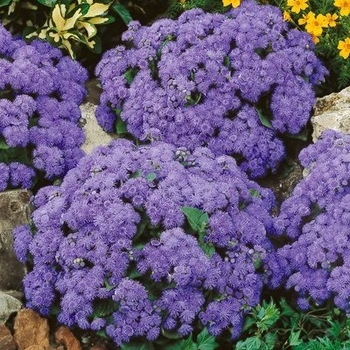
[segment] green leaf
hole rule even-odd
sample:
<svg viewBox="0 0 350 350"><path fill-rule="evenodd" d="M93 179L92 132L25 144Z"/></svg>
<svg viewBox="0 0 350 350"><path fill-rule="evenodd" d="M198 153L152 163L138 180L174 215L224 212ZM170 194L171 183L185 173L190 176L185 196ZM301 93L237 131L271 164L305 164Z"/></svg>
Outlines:
<svg viewBox="0 0 350 350"><path fill-rule="evenodd" d="M9 5L12 0L0 0L0 7L6 6Z"/></svg>
<svg viewBox="0 0 350 350"><path fill-rule="evenodd" d="M117 3L112 5L112 9L119 15L122 20L126 25L131 21L132 21L132 17L130 13L125 6L119 3Z"/></svg>
<svg viewBox="0 0 350 350"><path fill-rule="evenodd" d="M119 118L117 118L116 125L116 133L119 135L123 135L127 133L128 132L127 128L127 124L122 120Z"/></svg>
<svg viewBox="0 0 350 350"><path fill-rule="evenodd" d="M206 327L201 331L202 332L198 334L197 339L198 350L211 350L215 349L220 345L215 341L215 337L209 334L209 333Z"/></svg>
<svg viewBox="0 0 350 350"><path fill-rule="evenodd" d="M156 173L152 172L153 173L149 173L146 177L147 180L151 182L154 181L157 177Z"/></svg>
<svg viewBox="0 0 350 350"><path fill-rule="evenodd" d="M166 330L162 328L161 331L163 336L169 339L179 339L183 337L178 333L179 332L173 331Z"/></svg>
<svg viewBox="0 0 350 350"><path fill-rule="evenodd" d="M149 342L145 342L134 341L124 344L121 345L121 349L124 350L154 350L154 346Z"/></svg>
<svg viewBox="0 0 350 350"><path fill-rule="evenodd" d="M129 68L124 74L124 76L128 84L131 84L137 74L139 70L138 68L132 67L134 68Z"/></svg>
<svg viewBox="0 0 350 350"><path fill-rule="evenodd" d="M270 123L270 118L266 115L265 114L261 109L256 109L257 112L260 120L262 124L263 125L268 128L273 129L271 122Z"/></svg>
<svg viewBox="0 0 350 350"><path fill-rule="evenodd" d="M239 341L236 345L236 350L256 350L261 349L263 344L261 340L257 337L256 336L254 337L250 337L243 341Z"/></svg>
<svg viewBox="0 0 350 350"><path fill-rule="evenodd" d="M307 128L308 127L304 127L299 133L295 134L288 134L288 137L292 139L298 139L296 140L306 141L308 140L309 132Z"/></svg>
<svg viewBox="0 0 350 350"><path fill-rule="evenodd" d="M263 303L263 307L261 309L258 314L259 321L257 322L257 326L260 330L264 331L268 331L277 321L280 317L280 312L272 300L269 304Z"/></svg>
<svg viewBox="0 0 350 350"><path fill-rule="evenodd" d="M41 3L43 5L48 7L52 7L56 4L57 0L37 0L37 2Z"/></svg>
<svg viewBox="0 0 350 350"><path fill-rule="evenodd" d="M250 189L249 191L251 196L255 198L260 198L261 196L259 191L255 189Z"/></svg>
<svg viewBox="0 0 350 350"><path fill-rule="evenodd" d="M10 148L10 146L8 146L6 142L1 140L0 143L0 150L6 150Z"/></svg>
<svg viewBox="0 0 350 350"><path fill-rule="evenodd" d="M301 341L300 336L301 330L299 330L295 332L292 330L290 335L288 339L289 345L292 346L296 346L301 344L302 343L302 339Z"/></svg>
<svg viewBox="0 0 350 350"><path fill-rule="evenodd" d="M118 303L110 299L107 299L103 300L96 300L94 303L94 307L93 316L96 317L101 317L103 318L110 315L115 311L116 311L118 307Z"/></svg>
<svg viewBox="0 0 350 350"><path fill-rule="evenodd" d="M189 224L192 229L197 232L204 232L209 220L209 217L207 213L202 211L199 209L192 207L182 207L181 209L183 213L184 213Z"/></svg>
<svg viewBox="0 0 350 350"><path fill-rule="evenodd" d="M182 340L179 347L179 350L198 350L197 346L193 341L191 336L185 340Z"/></svg>

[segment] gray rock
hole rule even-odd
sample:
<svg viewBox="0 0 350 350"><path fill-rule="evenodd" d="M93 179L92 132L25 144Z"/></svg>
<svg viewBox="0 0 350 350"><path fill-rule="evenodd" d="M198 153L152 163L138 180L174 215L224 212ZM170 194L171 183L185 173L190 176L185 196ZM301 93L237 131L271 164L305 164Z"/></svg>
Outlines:
<svg viewBox="0 0 350 350"><path fill-rule="evenodd" d="M86 137L85 143L83 144L82 148L85 153L90 154L92 150L95 146L102 145L107 145L113 138L101 128L98 124L96 120L95 114L97 106L92 103L88 102L81 105L80 107L82 115L81 120Z"/></svg>
<svg viewBox="0 0 350 350"><path fill-rule="evenodd" d="M9 318L12 314L18 312L22 307L23 306L21 302L16 298L4 292L0 291L0 323L5 323Z"/></svg>
<svg viewBox="0 0 350 350"><path fill-rule="evenodd" d="M0 192L0 290L19 290L21 286L22 280L25 274L25 266L18 261L13 249L13 242L12 231L14 227L21 224L25 224L29 222L30 199L31 193L26 190L10 190L8 191Z"/></svg>
<svg viewBox="0 0 350 350"><path fill-rule="evenodd" d="M315 142L321 135L324 130L329 129L340 131L345 133L350 134L350 86L337 93L333 93L329 95L317 99L316 105L314 111L311 121L313 126L313 141Z"/></svg>

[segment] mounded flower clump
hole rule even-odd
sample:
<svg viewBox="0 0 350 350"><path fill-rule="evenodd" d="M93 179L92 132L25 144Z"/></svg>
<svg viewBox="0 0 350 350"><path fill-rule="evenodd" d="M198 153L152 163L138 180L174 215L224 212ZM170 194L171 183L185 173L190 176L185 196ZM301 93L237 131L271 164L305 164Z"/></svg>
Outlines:
<svg viewBox="0 0 350 350"><path fill-rule="evenodd" d="M149 340L155 340L162 330L176 331L184 337L191 333L196 322L200 322L214 335L218 335L225 329L231 329L234 338L240 334L245 314L259 303L262 287L267 279L269 260L274 248L266 236L266 231L272 229L271 211L276 202L270 190L262 188L245 175L230 156L215 157L208 148L199 148L192 152L161 142L137 147L130 141L119 139L106 146L96 148L91 155L83 158L76 167L65 176L61 185L42 188L34 198L34 206L32 231L26 226L19 226L14 232L16 252L21 261L31 261L31 270L23 281L28 306L48 315L54 306L59 306L58 321L71 326L76 325L83 329L103 330L118 344L143 335Z"/></svg>
<svg viewBox="0 0 350 350"><path fill-rule="evenodd" d="M87 79L87 72L79 63L67 57L63 57L61 51L44 42L37 40L28 45L22 40L15 38L0 24L0 176L0 191L9 188L33 188L38 177L43 177L51 181L63 176L67 171L75 166L84 153L79 149L85 139L83 131L79 125L80 113L79 106L86 94L84 83Z"/></svg>
<svg viewBox="0 0 350 350"><path fill-rule="evenodd" d="M279 136L286 134L298 134L308 122L315 99L313 87L323 80L326 70L313 52L314 45L311 38L307 33L290 28L277 7L267 5L263 6L249 0L243 2L239 7L224 14L205 13L199 9L187 11L176 20L162 19L148 27L132 21L122 37L124 44L106 52L96 70L102 86L101 102L97 112L98 122L108 131L124 131L123 122L134 137L142 141L159 140L192 150L199 146L207 146L217 155L226 154L235 156L241 167L254 178L265 175L269 170L274 171L285 155L284 146Z"/></svg>
<svg viewBox="0 0 350 350"><path fill-rule="evenodd" d="M336 306L350 313L349 301L350 291L350 226L350 136L331 130L326 130L323 134L321 139L300 152L300 163L305 167L308 173L295 188L291 196L283 202L279 215L275 220L276 235L285 235L289 243L278 249L279 263L284 266L286 287L295 291L298 296L298 304L301 309L307 309L313 304L321 304L328 300L333 300Z"/></svg>

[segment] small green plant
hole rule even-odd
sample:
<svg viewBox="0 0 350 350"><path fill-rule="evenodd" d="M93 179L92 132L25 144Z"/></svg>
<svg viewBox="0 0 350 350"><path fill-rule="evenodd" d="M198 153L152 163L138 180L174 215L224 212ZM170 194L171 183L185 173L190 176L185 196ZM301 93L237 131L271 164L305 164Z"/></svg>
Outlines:
<svg viewBox="0 0 350 350"><path fill-rule="evenodd" d="M285 298L281 298L278 302L272 299L268 302L265 300L253 310L246 319L244 327L244 334L232 349L237 350L254 350L258 349L263 350L287 349L300 350L344 350L350 348L350 321L344 313L335 308L330 305L324 308L315 308L307 312L303 312L299 311L287 302Z"/></svg>

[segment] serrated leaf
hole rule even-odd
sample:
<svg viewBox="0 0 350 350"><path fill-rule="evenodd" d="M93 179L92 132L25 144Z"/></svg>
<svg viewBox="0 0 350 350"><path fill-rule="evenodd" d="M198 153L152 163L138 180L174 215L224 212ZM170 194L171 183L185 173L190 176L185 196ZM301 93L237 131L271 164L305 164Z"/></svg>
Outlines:
<svg viewBox="0 0 350 350"><path fill-rule="evenodd" d="M154 350L154 346L149 342L141 342L131 341L133 342L126 343L121 345L121 349L124 350Z"/></svg>
<svg viewBox="0 0 350 350"><path fill-rule="evenodd" d="M207 213L202 211L202 210L192 207L182 207L181 209L183 213L184 213L189 224L192 229L197 232L204 232L209 220L209 217Z"/></svg>
<svg viewBox="0 0 350 350"><path fill-rule="evenodd" d="M236 349L234 350L257 350L262 348L262 341L257 337L250 337L246 339L246 340L238 342L236 345Z"/></svg>
<svg viewBox="0 0 350 350"><path fill-rule="evenodd" d="M219 345L216 341L214 336L209 333L206 327L198 334L197 338L197 342L198 350L211 350L216 349Z"/></svg>
<svg viewBox="0 0 350 350"><path fill-rule="evenodd" d="M301 330L295 332L292 330L288 339L289 345L292 346L296 346L301 344L302 343L302 339L301 341L300 336Z"/></svg>
<svg viewBox="0 0 350 350"><path fill-rule="evenodd" d="M112 8L119 16L126 25L131 21L132 21L132 17L130 13L125 6L119 3L117 3L112 5Z"/></svg>
<svg viewBox="0 0 350 350"><path fill-rule="evenodd" d="M179 348L179 350L198 350L197 346L193 341L191 335L190 337L186 339L181 341Z"/></svg>

